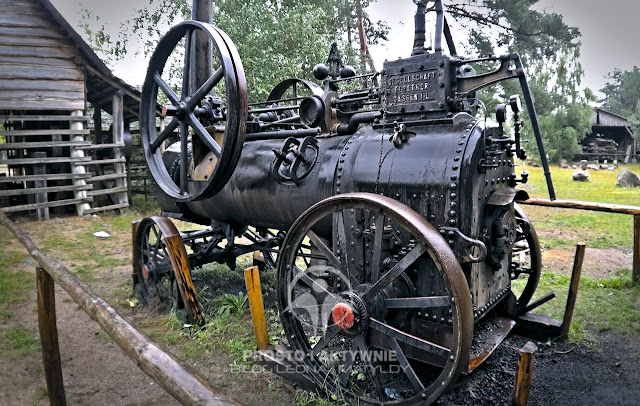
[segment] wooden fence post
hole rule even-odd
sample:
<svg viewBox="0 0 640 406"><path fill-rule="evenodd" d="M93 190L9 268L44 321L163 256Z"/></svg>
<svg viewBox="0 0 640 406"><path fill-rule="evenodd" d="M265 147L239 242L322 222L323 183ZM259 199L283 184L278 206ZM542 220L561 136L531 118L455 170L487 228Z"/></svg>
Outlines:
<svg viewBox="0 0 640 406"><path fill-rule="evenodd" d="M263 300L259 275L259 270L257 266L253 266L245 269L244 273L250 308L257 345L258 350L262 350L266 348L270 342L266 324Z"/></svg>
<svg viewBox="0 0 640 406"><path fill-rule="evenodd" d="M183 364L170 354L163 351L152 341L119 315L114 308L96 295L63 265L54 258L41 252L31 239L4 214L0 211L0 223L13 233L42 268L91 318L99 324L102 328L125 353L137 363L138 367L183 405L232 406L241 406L238 402L227 396L194 371L188 366ZM53 292L53 283L48 282L49 287L41 292ZM49 351L45 349L44 356L60 353L56 351ZM53 406L64 406L66 403L57 403L51 400ZM40 331L50 331L50 328L44 328Z"/></svg>
<svg viewBox="0 0 640 406"><path fill-rule="evenodd" d="M125 126L123 117L124 111L124 100L123 102L124 93L121 89L113 95L112 109L113 119L113 142L117 144L124 144L124 134ZM116 194L117 200L116 204L124 205L129 204L127 191ZM114 166L115 172L119 174L126 174L127 170L125 163L115 163ZM128 186L126 177L115 179L115 186L121 188ZM120 148L114 148L114 158L119 159L124 158L123 150Z"/></svg>
<svg viewBox="0 0 640 406"><path fill-rule="evenodd" d="M535 352L537 348L533 342L527 342L527 344L518 351L518 370L516 374L515 384L512 399L512 406L527 406L533 377L533 369L535 361Z"/></svg>
<svg viewBox="0 0 640 406"><path fill-rule="evenodd" d="M136 237L137 233L141 220L135 220L131 222L131 243L132 253L131 257L133 274L132 272L133 284L134 288L137 283L142 282L138 280L138 276L136 273L136 264L138 260L137 256L136 247Z"/></svg>
<svg viewBox="0 0 640 406"><path fill-rule="evenodd" d="M559 338L564 339L568 338L576 301L585 251L585 243L579 243L576 247L574 262L567 300L565 311L562 324L560 330Z"/></svg>
<svg viewBox="0 0 640 406"><path fill-rule="evenodd" d="M43 362L49 400L52 406L65 406L66 402L59 349L55 307L55 286L53 278L42 268L36 266L38 312L39 328L40 333Z"/></svg>
<svg viewBox="0 0 640 406"><path fill-rule="evenodd" d="M634 217L634 230L633 263L632 278L634 283L640 283L640 214L636 214Z"/></svg>

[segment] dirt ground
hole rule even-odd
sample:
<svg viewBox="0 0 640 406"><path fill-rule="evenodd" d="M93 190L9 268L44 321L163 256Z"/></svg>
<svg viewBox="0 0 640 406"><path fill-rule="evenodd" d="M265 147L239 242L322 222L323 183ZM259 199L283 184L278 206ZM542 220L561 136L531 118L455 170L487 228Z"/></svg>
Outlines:
<svg viewBox="0 0 640 406"><path fill-rule="evenodd" d="M640 339L603 332L595 349L568 343L538 343L530 405L636 405L640 396ZM69 405L114 406L137 405L174 405L178 404L139 369L58 286L56 292L58 323L65 389ZM517 352L528 340L518 336L510 336L496 352L471 375L462 377L439 401L438 405L509 405L513 386ZM214 383L224 386L227 392L243 403L266 406L292 404L295 391L291 385L268 373L253 375L233 388L225 384L229 361L222 355L220 358L203 360L202 365L192 365ZM40 355L37 351L15 360L0 356L0 405L30 406L47 404L46 387ZM136 322L148 316L145 312L126 308L126 298L119 291L130 279L131 267L124 265L101 271L90 286L100 295L110 301L120 314ZM610 277L619 267L630 267L631 252L587 249L583 276ZM32 291L28 300L11 308L14 315L0 323L0 333L16 326L25 327L37 335L36 294ZM82 219L53 220L44 223L25 223L21 225L38 243L38 234L44 229L54 229L69 233L82 227ZM574 254L570 250L544 252L545 263L561 272L570 272ZM113 236L118 241L104 253L127 262L129 257L130 235L123 233ZM5 250L24 251L23 247L1 227L0 234ZM35 264L24 252L25 260L18 267L21 271L33 273ZM63 256L58 256L62 262L69 265Z"/></svg>

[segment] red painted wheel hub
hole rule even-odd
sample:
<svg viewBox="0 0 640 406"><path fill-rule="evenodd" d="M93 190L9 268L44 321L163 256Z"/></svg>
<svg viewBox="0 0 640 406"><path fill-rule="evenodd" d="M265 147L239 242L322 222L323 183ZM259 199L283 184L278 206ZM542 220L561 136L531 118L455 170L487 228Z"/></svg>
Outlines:
<svg viewBox="0 0 640 406"><path fill-rule="evenodd" d="M147 280L149 280L149 273L148 269L146 265L143 265L142 271L144 279Z"/></svg>
<svg viewBox="0 0 640 406"><path fill-rule="evenodd" d="M332 316L333 320L338 327L343 330L347 330L352 328L354 324L355 317L354 316L353 310L349 304L345 303L338 303L333 307L332 312Z"/></svg>

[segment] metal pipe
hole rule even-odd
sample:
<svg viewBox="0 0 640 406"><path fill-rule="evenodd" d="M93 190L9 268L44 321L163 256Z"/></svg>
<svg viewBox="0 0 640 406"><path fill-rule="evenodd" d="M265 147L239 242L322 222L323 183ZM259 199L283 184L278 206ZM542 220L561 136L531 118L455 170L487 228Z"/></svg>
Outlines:
<svg viewBox="0 0 640 406"><path fill-rule="evenodd" d="M382 117L381 113L376 111L374 112L367 112L357 113L353 115L350 119L348 124L340 124L337 128L337 133L340 135L346 135L355 133L358 128L359 124L373 122L377 118Z"/></svg>
<svg viewBox="0 0 640 406"><path fill-rule="evenodd" d="M268 112L284 111L289 110L295 110L299 109L300 105L292 105L290 106L283 106L269 107L265 108L248 110L248 114L254 114Z"/></svg>
<svg viewBox="0 0 640 406"><path fill-rule="evenodd" d="M444 28L444 11L443 6L441 0L436 0L435 2L436 20L436 24L434 42L434 51L438 52L442 50L442 36Z"/></svg>
<svg viewBox="0 0 640 406"><path fill-rule="evenodd" d="M313 128L309 129L289 130L255 133L250 133L245 136L245 141L269 140L270 139L285 139L291 137L296 138L300 138L310 136L318 136L321 132L319 128Z"/></svg>

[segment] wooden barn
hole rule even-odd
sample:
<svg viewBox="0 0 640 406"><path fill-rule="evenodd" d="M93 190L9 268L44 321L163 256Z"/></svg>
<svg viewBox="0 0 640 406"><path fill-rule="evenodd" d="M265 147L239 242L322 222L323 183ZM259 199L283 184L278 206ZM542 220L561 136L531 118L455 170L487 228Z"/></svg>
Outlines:
<svg viewBox="0 0 640 406"><path fill-rule="evenodd" d="M616 159L621 162L628 163L635 157L637 159L638 144L630 127L627 118L600 108L596 108L591 119L591 133L582 141L583 153L578 159L597 160L611 160Z"/></svg>
<svg viewBox="0 0 640 406"><path fill-rule="evenodd" d="M129 130L130 124L138 121L140 92L116 77L112 73L48 0L0 0L0 210L6 212L37 211L39 218L48 218L50 208L57 211L74 211L79 215L126 208L129 203L127 182L126 155L131 138Z"/></svg>

